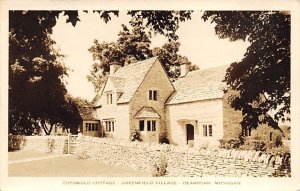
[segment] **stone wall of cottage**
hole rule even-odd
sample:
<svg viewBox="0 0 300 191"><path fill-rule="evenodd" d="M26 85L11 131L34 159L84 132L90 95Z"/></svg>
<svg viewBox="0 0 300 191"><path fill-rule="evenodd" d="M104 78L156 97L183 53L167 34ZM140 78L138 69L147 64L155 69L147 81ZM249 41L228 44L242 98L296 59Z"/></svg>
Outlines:
<svg viewBox="0 0 300 191"><path fill-rule="evenodd" d="M102 130L103 130L102 128L104 127L100 126L100 124L98 120L84 120L82 123L82 131L81 131L84 135L97 137L101 137L103 133ZM94 131L92 131L92 128L90 132L86 126L86 124L89 124L87 123L99 124L99 126L97 132L94 128Z"/></svg>
<svg viewBox="0 0 300 191"><path fill-rule="evenodd" d="M129 105L127 104L117 104L118 96L118 90L114 88L114 87L112 83L109 78L108 80L103 91L103 94L100 99L97 105L101 105L101 108L96 109L97 115L99 118L103 129L105 132L105 121L108 120L113 120L115 123L114 132L106 132L105 135L106 137L110 137L124 140L128 140L130 136L129 129ZM107 97L106 93L108 92L112 93L112 104L108 104L107 101Z"/></svg>
<svg viewBox="0 0 300 191"><path fill-rule="evenodd" d="M89 137L84 136L78 138L78 146L76 152L80 158L88 158L112 165L125 166L146 172L148 172L150 176L155 170L159 164L163 163L167 164L167 172L165 176L174 177L181 177L185 176L190 177L242 177L246 176L253 177L267 177L274 176L274 173L278 172L284 162L290 163L289 160L278 155L274 156L269 154L253 151L223 150L196 148L198 147L184 147L153 143L133 142L115 141L117 140ZM285 169L280 171L280 176L288 176L288 170Z"/></svg>
<svg viewBox="0 0 300 191"><path fill-rule="evenodd" d="M151 107L162 117L157 121L159 121L157 129L156 136L149 142L158 142L159 134L162 134L166 132L166 127L165 120L166 116L165 111L165 103L169 96L173 93L174 89L163 68L157 59L149 71L142 83L135 93L130 102L130 107L129 111L130 119L130 127L132 132L135 129L139 129L138 122L134 117L142 107ZM158 90L158 101L149 100L149 90ZM142 136L147 136L147 132L141 132Z"/></svg>
<svg viewBox="0 0 300 191"><path fill-rule="evenodd" d="M178 145L187 145L187 135L186 125L190 124L194 126L194 145L204 145L202 144L216 145L220 142L217 140L223 138L223 133L222 100L220 99L216 99L212 100L205 100L196 102L186 103L181 104L167 105L167 126L169 127L168 134L171 143ZM212 136L204 136L203 129L203 125L212 125Z"/></svg>
<svg viewBox="0 0 300 191"><path fill-rule="evenodd" d="M24 143L22 146L21 150L36 151L46 153L53 153L60 154L67 153L67 136L26 136Z"/></svg>
<svg viewBox="0 0 300 191"><path fill-rule="evenodd" d="M260 124L256 129L252 129L251 132L251 136L252 138L257 137L260 139L265 140L267 142L275 142L278 136L281 137L283 136L283 134L279 129L275 129L266 124Z"/></svg>
<svg viewBox="0 0 300 191"><path fill-rule="evenodd" d="M240 135L242 131L241 132L242 127L241 127L240 123L242 120L242 112L237 110L233 109L228 101L231 95L236 94L235 92L229 90L224 96L223 99L223 113L224 135L224 139L239 139L239 135ZM276 129L273 128L266 124L260 124L256 129L252 129L251 131L251 135L247 137L255 138L259 137L259 139L269 143L273 143L276 141L276 137L278 136L282 136L282 132L280 130Z"/></svg>
<svg viewBox="0 0 300 191"><path fill-rule="evenodd" d="M242 119L242 112L234 109L230 106L229 100L228 100L231 95L235 94L234 92L229 90L224 96L223 99L223 118L224 134L224 138L227 139L239 139L239 135L241 134L241 130L242 128L240 124L240 123Z"/></svg>

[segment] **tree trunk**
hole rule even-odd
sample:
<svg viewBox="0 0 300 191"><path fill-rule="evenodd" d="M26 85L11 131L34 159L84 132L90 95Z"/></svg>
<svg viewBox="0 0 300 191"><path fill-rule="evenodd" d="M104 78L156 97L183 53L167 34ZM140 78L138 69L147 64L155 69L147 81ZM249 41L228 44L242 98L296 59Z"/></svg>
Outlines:
<svg viewBox="0 0 300 191"><path fill-rule="evenodd" d="M53 124L51 124L50 127L49 132L49 136L51 134L53 126L55 125Z"/></svg>
<svg viewBox="0 0 300 191"><path fill-rule="evenodd" d="M50 132L52 131L49 131L45 123L45 121L41 121L41 124L43 128L46 135L50 135Z"/></svg>

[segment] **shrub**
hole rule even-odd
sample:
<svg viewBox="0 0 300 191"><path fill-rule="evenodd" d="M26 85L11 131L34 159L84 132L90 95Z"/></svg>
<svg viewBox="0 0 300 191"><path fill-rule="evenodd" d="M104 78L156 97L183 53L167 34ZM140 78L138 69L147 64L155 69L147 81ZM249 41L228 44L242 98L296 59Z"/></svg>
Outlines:
<svg viewBox="0 0 300 191"><path fill-rule="evenodd" d="M161 155L159 160L154 163L153 166L152 176L154 177L158 177L165 176L167 172L167 160L165 156L163 155Z"/></svg>
<svg viewBox="0 0 300 191"><path fill-rule="evenodd" d="M276 147L279 147L283 145L282 138L282 136L281 135L277 135L274 142Z"/></svg>
<svg viewBox="0 0 300 191"><path fill-rule="evenodd" d="M134 130L134 132L132 132L131 137L131 141L137 141L135 140L139 141L142 141L140 132L138 130Z"/></svg>
<svg viewBox="0 0 300 191"><path fill-rule="evenodd" d="M227 149L236 149L240 147L241 143L242 142L238 139L221 139L219 140L220 144L220 148Z"/></svg>
<svg viewBox="0 0 300 191"><path fill-rule="evenodd" d="M22 135L9 135L8 138L8 151L17 150L19 150L26 145L26 136Z"/></svg>
<svg viewBox="0 0 300 191"><path fill-rule="evenodd" d="M281 146L279 147L268 147L266 151L267 152L274 155L279 155L283 156L291 154L290 153L290 148L286 146Z"/></svg>
<svg viewBox="0 0 300 191"><path fill-rule="evenodd" d="M169 139L168 139L166 134L165 133L161 135L159 141L160 143L165 144L170 144Z"/></svg>
<svg viewBox="0 0 300 191"><path fill-rule="evenodd" d="M255 138L254 139L252 138L246 138L246 139L243 145L241 145L240 149L245 150L251 150L262 151L266 151L267 147L267 143L263 140L259 140Z"/></svg>
<svg viewBox="0 0 300 191"><path fill-rule="evenodd" d="M201 144L199 149L201 149L205 150L209 148L209 141L207 141Z"/></svg>

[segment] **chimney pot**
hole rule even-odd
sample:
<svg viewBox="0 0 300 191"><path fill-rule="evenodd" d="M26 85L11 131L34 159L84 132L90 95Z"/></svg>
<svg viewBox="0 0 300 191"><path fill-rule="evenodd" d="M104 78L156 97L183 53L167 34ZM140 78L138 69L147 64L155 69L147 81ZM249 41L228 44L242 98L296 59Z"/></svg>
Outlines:
<svg viewBox="0 0 300 191"><path fill-rule="evenodd" d="M180 66L180 73L181 71L180 76L181 77L185 77L189 71L189 63L182 63Z"/></svg>
<svg viewBox="0 0 300 191"><path fill-rule="evenodd" d="M121 66L121 64L117 62L113 62L111 63L110 64L110 75L113 75Z"/></svg>

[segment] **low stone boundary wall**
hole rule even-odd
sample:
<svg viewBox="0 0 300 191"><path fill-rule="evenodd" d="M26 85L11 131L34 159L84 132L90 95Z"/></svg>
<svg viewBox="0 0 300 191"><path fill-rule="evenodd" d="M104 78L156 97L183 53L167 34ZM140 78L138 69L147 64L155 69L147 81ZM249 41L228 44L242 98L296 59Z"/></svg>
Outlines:
<svg viewBox="0 0 300 191"><path fill-rule="evenodd" d="M77 139L77 146L76 150L78 157L89 158L100 161L104 163L122 166L126 166L135 169L145 171L150 173L155 171L163 164L167 165L165 176L176 177L181 177L185 176L190 177L205 177L209 176L222 177L241 177L245 176L258 177L289 176L288 169L282 169L283 163L290 164L290 160L279 155L273 155L260 152L252 151L226 150L224 149L205 149L190 147L183 147L163 144L119 141L105 138L99 138L84 136L82 136Z"/></svg>
<svg viewBox="0 0 300 191"><path fill-rule="evenodd" d="M22 150L39 151L39 152L52 153L60 154L67 153L67 136L26 136L25 142L23 147Z"/></svg>

